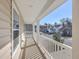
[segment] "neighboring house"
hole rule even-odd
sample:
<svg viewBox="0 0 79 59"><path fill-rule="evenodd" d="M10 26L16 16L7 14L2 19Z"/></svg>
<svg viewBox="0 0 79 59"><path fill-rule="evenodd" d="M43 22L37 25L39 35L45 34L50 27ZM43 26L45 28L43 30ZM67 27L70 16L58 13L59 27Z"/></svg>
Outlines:
<svg viewBox="0 0 79 59"><path fill-rule="evenodd" d="M59 33L63 36L70 36L71 38L72 34L72 23L69 21L67 20L65 21L61 24L55 24L54 28L56 31L57 32L61 32Z"/></svg>
<svg viewBox="0 0 79 59"><path fill-rule="evenodd" d="M47 29L52 29L54 27L50 24L43 24L45 25L40 25L40 31L49 30Z"/></svg>
<svg viewBox="0 0 79 59"><path fill-rule="evenodd" d="M71 37L72 35L72 29L69 27L65 27L61 29L60 30L62 36L66 36Z"/></svg>
<svg viewBox="0 0 79 59"><path fill-rule="evenodd" d="M41 32L45 30L46 28L47 30L47 26L45 25L40 25L40 30Z"/></svg>

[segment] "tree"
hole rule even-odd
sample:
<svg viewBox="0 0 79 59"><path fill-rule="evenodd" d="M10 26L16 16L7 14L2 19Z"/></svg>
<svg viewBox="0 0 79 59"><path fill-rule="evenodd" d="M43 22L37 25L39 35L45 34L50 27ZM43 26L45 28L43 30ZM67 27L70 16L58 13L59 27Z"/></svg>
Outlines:
<svg viewBox="0 0 79 59"><path fill-rule="evenodd" d="M57 26L57 22L55 22L54 24L55 28Z"/></svg>
<svg viewBox="0 0 79 59"><path fill-rule="evenodd" d="M43 24L47 26L48 24L47 23Z"/></svg>

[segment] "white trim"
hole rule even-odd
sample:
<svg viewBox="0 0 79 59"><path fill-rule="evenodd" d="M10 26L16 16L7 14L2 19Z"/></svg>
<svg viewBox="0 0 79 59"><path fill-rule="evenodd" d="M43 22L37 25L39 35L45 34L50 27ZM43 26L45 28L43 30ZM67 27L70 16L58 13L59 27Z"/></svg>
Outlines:
<svg viewBox="0 0 79 59"><path fill-rule="evenodd" d="M52 57L49 53L42 45L38 44L39 47L46 58L47 59L53 59L53 55Z"/></svg>
<svg viewBox="0 0 79 59"><path fill-rule="evenodd" d="M20 46L20 44L18 44L15 50L12 54L12 59L14 57L17 51Z"/></svg>
<svg viewBox="0 0 79 59"><path fill-rule="evenodd" d="M12 53L12 58L15 58L16 54L19 54L20 53L21 47L21 40L25 40L24 35L24 33L20 34L22 35L19 35L19 43L15 49ZM18 52L19 49L19 53ZM17 57L19 57L18 55ZM20 38L21 38L21 39L20 40Z"/></svg>

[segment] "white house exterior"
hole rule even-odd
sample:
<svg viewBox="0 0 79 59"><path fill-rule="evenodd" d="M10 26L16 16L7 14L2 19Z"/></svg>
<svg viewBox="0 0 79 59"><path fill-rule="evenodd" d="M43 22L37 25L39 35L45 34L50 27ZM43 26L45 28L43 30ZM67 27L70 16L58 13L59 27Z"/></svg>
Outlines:
<svg viewBox="0 0 79 59"><path fill-rule="evenodd" d="M5 40L3 41L8 40L6 41L10 43L5 47L7 48L4 47L3 49L0 49L0 59L12 59L10 58L15 59L24 59L28 57L29 58L31 58L27 56L31 56L30 55L29 53L34 51L40 53L36 55L40 56L40 59L72 59L72 47L68 46L64 44L62 44L51 39L47 37L43 36L39 34L39 21L44 17L50 13L50 12L55 10L56 8L60 6L67 1L65 0L0 0L0 16L1 14L0 19L0 34L3 34L3 36L0 36L0 42L2 42L2 38L3 39ZM73 40L74 38L73 42L74 40L73 45L74 43L73 48L73 59L78 59L79 55L79 45L78 47L79 43L79 25L78 27L79 21L79 17L78 15L79 7L75 7L79 5L78 0L73 0L73 14L74 12L73 17ZM16 46L15 51L13 47L14 45L14 40L12 34L13 36L13 22L14 18L13 15L14 11L13 10L15 10L17 14L18 17L19 15L19 37L18 42L19 42ZM31 46L35 46L35 48L31 48L32 49L30 52L30 48L28 49L29 46L26 46L27 40L29 41L28 38L29 40L28 35L29 37L29 31L27 34L27 31L25 29L25 24L32 24L33 28L33 30L34 31L30 32L31 38L34 40L34 44L32 45ZM36 47L38 47L38 50L40 51L37 51ZM10 41L11 37L12 38L11 43ZM1 45L1 46L5 44L1 43ZM10 53L11 55L13 57L10 57ZM36 29L36 33L35 30L35 28ZM32 59L34 57L33 55ZM10 34L5 34L8 33ZM40 54L41 52L41 56ZM11 12L12 11L12 14ZM36 28L35 27L36 25ZM41 58L42 57L44 58Z"/></svg>
<svg viewBox="0 0 79 59"><path fill-rule="evenodd" d="M19 28L20 27L20 30L22 31L21 34L19 36L20 37L19 42L14 52L13 48L12 48L12 57L13 59L19 59L19 58L22 58L23 59L23 58L31 58L31 57L37 59L38 58L32 57L32 55L29 54L32 52L30 51L31 48L30 46L27 46L28 44L27 44L28 43L27 41L28 41L28 39L30 40L28 37L28 36L33 35L31 37L33 39L36 45L38 47L42 54L42 56L41 55L38 55L42 57L39 57L40 59L64 59L65 58L65 59L72 59L72 48L68 46L65 45L55 41L53 41L52 39L49 39L49 38L40 35L40 33L39 33L39 23L42 18L49 14L51 11L54 11L57 7L61 6L63 3L66 2L65 0L15 0L12 2L12 10L15 9L19 16L20 16L19 21L20 22ZM31 24L32 26L31 26L33 28L31 32L31 34L29 34L31 28L30 28L30 25L27 24ZM23 55L24 52L25 50L27 51L28 50L28 52L25 52L25 54ZM27 28L30 28L29 30L26 31ZM28 50L28 47L30 47L29 50ZM15 44L12 44L12 46ZM35 50L35 48L32 49L33 50L34 49ZM38 54L39 52L35 54ZM28 25L28 27L26 27ZM26 29L24 27L26 27ZM22 28L24 28L24 30ZM12 42L14 42L14 40ZM24 47L23 44L24 44ZM33 55L36 56L36 55ZM31 43L33 43L31 42ZM21 49L21 48L23 48ZM24 50L24 49L26 49ZM24 51L22 52L22 51ZM13 18L12 18L13 19ZM21 18L21 19L20 19ZM21 22L20 21L21 21ZM23 24L23 25L22 25ZM20 31L19 31L20 32ZM27 38L27 39L26 38ZM29 51L30 51L30 52ZM33 51L32 51L33 52ZM34 52L35 53L35 52ZM30 57L29 57L30 56ZM43 56L43 57L42 56Z"/></svg>

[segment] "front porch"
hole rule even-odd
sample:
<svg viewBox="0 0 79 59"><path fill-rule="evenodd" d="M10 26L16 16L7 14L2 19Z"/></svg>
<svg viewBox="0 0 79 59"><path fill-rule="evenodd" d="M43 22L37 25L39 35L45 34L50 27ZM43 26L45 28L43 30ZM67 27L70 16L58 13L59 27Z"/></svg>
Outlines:
<svg viewBox="0 0 79 59"><path fill-rule="evenodd" d="M36 40L34 38L32 33L30 34L25 34L25 40L22 40L21 47L21 52L19 56L19 59L72 59L72 48L71 47L64 44L58 42L49 38L42 35L39 36L41 37Z"/></svg>
<svg viewBox="0 0 79 59"><path fill-rule="evenodd" d="M46 59L43 54L41 50L39 48L33 37L27 37L27 36L26 34L25 39L24 47L21 48L22 52L22 55L21 59Z"/></svg>
<svg viewBox="0 0 79 59"><path fill-rule="evenodd" d="M11 10L15 10L17 15L17 17L19 19L12 19L15 20L19 20L18 24L19 28L18 27L18 32L20 32L19 37L21 38L19 39L13 39L12 43L15 43L15 40L18 41L18 42L15 48L13 49L13 46L12 48L12 58L15 59L72 59L72 48L64 44L58 42L54 40L49 38L42 35L40 35L39 26L39 21L44 17L47 15L56 8L65 2L65 0L60 0L62 1L56 0L49 0L51 1L47 0L40 0L42 1L36 0L31 0L33 1L25 0L21 1L23 0L14 0L13 5L13 9ZM32 31L32 33L30 32L26 33L26 31ZM32 5L27 5L27 3L30 4ZM16 45L14 44L11 45L14 46ZM15 16L16 16L16 15L12 14ZM14 51L13 51L14 49L16 50ZM20 25L19 23L20 21ZM35 3L32 3L33 2ZM37 4L38 3L40 4ZM38 7L40 8L37 8ZM14 11L13 12L14 14Z"/></svg>

